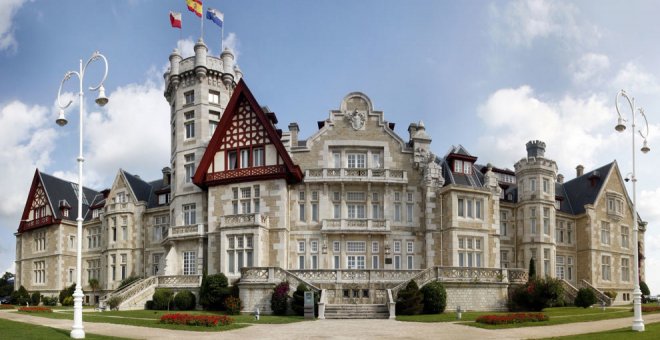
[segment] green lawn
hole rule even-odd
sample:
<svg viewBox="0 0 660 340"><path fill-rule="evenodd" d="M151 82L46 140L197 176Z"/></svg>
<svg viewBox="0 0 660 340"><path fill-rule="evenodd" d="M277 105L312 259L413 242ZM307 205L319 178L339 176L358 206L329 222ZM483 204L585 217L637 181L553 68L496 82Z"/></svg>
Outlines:
<svg viewBox="0 0 660 340"><path fill-rule="evenodd" d="M4 334L16 336L20 335L20 339L24 339L29 340L33 339L37 340L46 339L70 339L70 330L59 329L41 326L8 320L0 318L0 328ZM104 336L94 334L86 333L86 339L96 340L115 339L125 339L121 338Z"/></svg>
<svg viewBox="0 0 660 340"><path fill-rule="evenodd" d="M83 313L83 322L94 322L118 324L157 328L197 331L222 331L235 329L245 327L251 324L277 324L304 321L305 319L300 316L276 316L262 315L259 321L256 321L252 315L235 315L231 316L236 322L228 326L208 327L203 327L163 324L158 322L161 316L168 313L176 313L180 311L170 311L135 310L137 311L87 312ZM48 313L25 313L34 316L59 319L66 319L73 320L73 311L67 311ZM223 315L224 313L217 312L195 311L184 311L183 313L202 315Z"/></svg>
<svg viewBox="0 0 660 340"><path fill-rule="evenodd" d="M643 340L660 339L660 323L654 323L650 324L645 324L645 332L640 332L632 331L630 327L619 329L595 333L590 333L586 334L552 338L546 338L549 339L565 339L588 340L615 340L620 339L625 340L636 339Z"/></svg>
<svg viewBox="0 0 660 340"><path fill-rule="evenodd" d="M597 307L592 308L566 307L547 308L542 311L549 316L549 321L498 325L490 325L473 322L480 316L485 315L503 315L508 313L504 312L500 313L492 312L464 312L460 321L466 325L489 329L512 328L518 327L539 326L551 325L612 319L632 316L631 306L622 306L620 307L609 307L604 311ZM397 316L397 320L401 321L424 322L448 322L457 321L455 312L447 312L440 314L404 316Z"/></svg>

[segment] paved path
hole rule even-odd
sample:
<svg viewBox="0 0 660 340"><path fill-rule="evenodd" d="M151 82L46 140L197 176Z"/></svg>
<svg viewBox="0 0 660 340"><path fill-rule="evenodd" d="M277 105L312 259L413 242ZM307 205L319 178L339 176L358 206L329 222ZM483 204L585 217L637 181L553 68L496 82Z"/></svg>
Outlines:
<svg viewBox="0 0 660 340"><path fill-rule="evenodd" d="M631 327L632 317L625 318L559 325L492 330L488 330L454 323L428 323L402 322L390 320L324 320L268 325L262 324L225 332L192 332L102 323L85 322L85 332L104 335L138 339L180 339L193 338L197 340L216 339L220 338L227 339L336 339L473 339L525 339L578 334L596 332L620 328ZM0 311L0 318L64 329L70 329L72 321L66 320L45 318L5 311ZM645 323L660 322L660 314L644 315Z"/></svg>

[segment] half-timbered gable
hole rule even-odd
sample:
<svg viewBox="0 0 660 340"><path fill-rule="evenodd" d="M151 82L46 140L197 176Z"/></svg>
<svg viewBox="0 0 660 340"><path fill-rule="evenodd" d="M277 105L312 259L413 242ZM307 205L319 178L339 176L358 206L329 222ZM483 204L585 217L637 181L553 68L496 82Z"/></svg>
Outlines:
<svg viewBox="0 0 660 340"><path fill-rule="evenodd" d="M299 167L294 164L280 141L280 133L276 129L274 125L277 121L274 113L265 113L251 93L245 82L241 80L237 86L222 117L196 172L193 182L199 186L204 187L221 184L268 179L283 178L290 182L296 182L302 180L302 173Z"/></svg>

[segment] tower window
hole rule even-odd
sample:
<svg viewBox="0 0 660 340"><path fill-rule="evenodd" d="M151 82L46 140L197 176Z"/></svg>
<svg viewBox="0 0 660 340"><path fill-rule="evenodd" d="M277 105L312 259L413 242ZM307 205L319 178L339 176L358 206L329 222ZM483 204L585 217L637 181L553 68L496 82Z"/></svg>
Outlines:
<svg viewBox="0 0 660 340"><path fill-rule="evenodd" d="M185 103L186 104L190 104L194 103L194 91L189 91L184 93Z"/></svg>

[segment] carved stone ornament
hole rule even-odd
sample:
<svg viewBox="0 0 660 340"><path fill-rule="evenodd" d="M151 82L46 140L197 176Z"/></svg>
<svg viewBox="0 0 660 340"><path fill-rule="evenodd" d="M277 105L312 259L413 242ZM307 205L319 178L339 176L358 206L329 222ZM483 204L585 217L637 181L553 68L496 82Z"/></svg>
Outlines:
<svg viewBox="0 0 660 340"><path fill-rule="evenodd" d="M360 112L356 110L354 111L345 113L345 118L350 122L353 129L355 130L359 130L363 128L366 120L366 115L364 112Z"/></svg>

